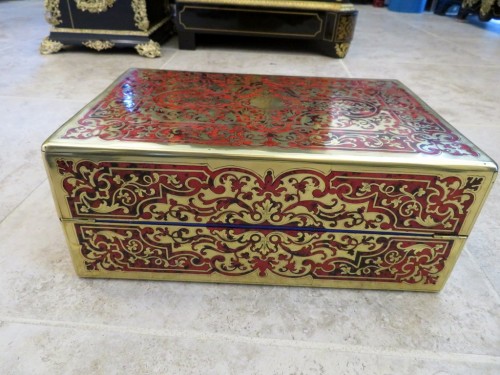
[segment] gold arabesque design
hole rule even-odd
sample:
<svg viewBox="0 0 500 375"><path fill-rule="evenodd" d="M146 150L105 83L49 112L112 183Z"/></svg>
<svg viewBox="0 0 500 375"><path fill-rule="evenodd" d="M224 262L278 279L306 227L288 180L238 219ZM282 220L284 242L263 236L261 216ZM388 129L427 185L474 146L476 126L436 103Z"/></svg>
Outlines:
<svg viewBox="0 0 500 375"><path fill-rule="evenodd" d="M355 18L356 17L343 15L339 17L339 22L336 35L335 40L339 42L344 41L350 41L354 32L354 26Z"/></svg>
<svg viewBox="0 0 500 375"><path fill-rule="evenodd" d="M134 47L140 56L151 58L161 57L161 48L160 44L152 40L148 42L139 44Z"/></svg>
<svg viewBox="0 0 500 375"><path fill-rule="evenodd" d="M323 280L355 280L380 283L397 282L403 284L419 284L432 286L437 283L450 255L452 240L418 239L413 237L389 238L378 235L314 232L246 230L239 229L151 225L133 226L122 224L81 224L74 225L82 247L79 256L83 257L86 271L126 271L189 274L219 274L229 278L254 274L262 278L272 274L288 279L298 279L306 277Z"/></svg>
<svg viewBox="0 0 500 375"><path fill-rule="evenodd" d="M350 43L335 43L335 45L334 47L337 55L341 58L345 57L347 53L350 46Z"/></svg>
<svg viewBox="0 0 500 375"><path fill-rule="evenodd" d="M78 9L83 11L87 11L91 13L101 13L106 11L111 8L114 4L116 0L75 0L76 5Z"/></svg>
<svg viewBox="0 0 500 375"><path fill-rule="evenodd" d="M165 222L214 223L222 224L271 225L283 227L305 227L356 230L412 232L466 234L468 229L461 221L464 217L473 220L478 198L490 186L484 177L444 175L440 178L420 177L359 175L353 174L345 176L339 171L322 173L308 169L299 169L286 171L279 175L269 169L261 174L241 168L229 168L213 169L205 167L191 167L187 165L142 166L131 164L126 168L107 163L75 162L59 159L56 175L66 189L60 193L65 217L96 219L105 217L115 220L149 220ZM268 191L263 186L271 183L276 187ZM186 174L190 174L189 179L181 179Z"/></svg>
<svg viewBox="0 0 500 375"><path fill-rule="evenodd" d="M46 18L47 22L55 26L61 23L62 22L61 17L61 13L59 7L60 0L44 0L44 4L46 11Z"/></svg>
<svg viewBox="0 0 500 375"><path fill-rule="evenodd" d="M500 7L500 0L468 0L463 0L463 2L462 6L468 8L472 8L478 4L480 3L479 11L482 16L485 16L490 13L495 3L495 1L497 1L498 6Z"/></svg>
<svg viewBox="0 0 500 375"><path fill-rule="evenodd" d="M131 5L134 12L134 18L135 24L137 28L145 32L149 29L150 23L148 18L146 4L146 0L130 0L132 1Z"/></svg>
<svg viewBox="0 0 500 375"><path fill-rule="evenodd" d="M483 153L460 155L445 153L413 155L380 151L332 152L282 149L182 144L163 142L124 141L94 138L63 138L81 116L111 93L112 86L43 145L51 185L78 275L85 277L94 277L315 286L356 288L439 291L451 272L496 176L496 164ZM136 111L141 97L132 85L122 85L124 100L131 100L129 110ZM252 102L259 107L279 108L281 104L265 100ZM102 107L103 111L113 110L112 106ZM363 79L354 81L363 88Z"/></svg>
<svg viewBox="0 0 500 375"><path fill-rule="evenodd" d="M42 41L42 42L39 50L41 54L46 55L54 53L56 53L62 49L64 45L61 42L52 40L47 37Z"/></svg>
<svg viewBox="0 0 500 375"><path fill-rule="evenodd" d="M135 36L149 36L161 27L170 20L170 16L165 18L152 27L148 31L126 30L121 30L99 29L90 29L70 28L66 28L56 27L52 28L51 33L65 33L88 34L96 34L109 35L128 36L126 35Z"/></svg>
<svg viewBox="0 0 500 375"><path fill-rule="evenodd" d="M339 3L316 1L305 1L283 0L180 0L177 4L202 4L219 5L246 6L270 8L301 9L324 11L342 12L343 11L354 11L355 9L353 5L348 3Z"/></svg>
<svg viewBox="0 0 500 375"><path fill-rule="evenodd" d="M90 40L88 41L82 42L83 45L87 47L95 50L100 51L112 48L115 44L114 43L110 41L98 40Z"/></svg>

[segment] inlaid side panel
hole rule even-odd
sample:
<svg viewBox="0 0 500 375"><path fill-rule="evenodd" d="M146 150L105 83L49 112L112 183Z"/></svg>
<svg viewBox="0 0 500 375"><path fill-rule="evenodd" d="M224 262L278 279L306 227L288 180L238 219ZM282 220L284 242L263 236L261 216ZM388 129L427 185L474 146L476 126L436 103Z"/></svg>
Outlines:
<svg viewBox="0 0 500 375"><path fill-rule="evenodd" d="M137 221L157 221L161 222L228 225L275 226L293 228L320 228L360 231L462 234L466 219L470 225L490 184L485 177L471 173L466 175L414 175L410 174L354 172L338 170L320 171L307 166L276 173L270 163L268 169L258 170L233 166L214 168L204 165L77 161L57 158L52 173L56 174L53 179L64 217Z"/></svg>
<svg viewBox="0 0 500 375"><path fill-rule="evenodd" d="M210 281L327 286L358 287L363 283L363 287L426 290L438 290L444 282L458 255L462 240L455 241L400 236L391 238L385 236L305 231L291 231L206 227L198 227L110 224L76 224L66 223L66 229L73 244L72 248L76 268L81 276L168 279L200 281Z"/></svg>

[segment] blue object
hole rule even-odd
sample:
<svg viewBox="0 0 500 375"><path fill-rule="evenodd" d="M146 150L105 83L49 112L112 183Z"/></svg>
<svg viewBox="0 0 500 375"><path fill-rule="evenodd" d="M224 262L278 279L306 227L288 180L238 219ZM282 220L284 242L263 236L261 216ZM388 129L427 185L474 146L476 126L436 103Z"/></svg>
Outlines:
<svg viewBox="0 0 500 375"><path fill-rule="evenodd" d="M391 11L401 12L416 13L422 13L424 10L426 4L426 0L390 0L388 7Z"/></svg>

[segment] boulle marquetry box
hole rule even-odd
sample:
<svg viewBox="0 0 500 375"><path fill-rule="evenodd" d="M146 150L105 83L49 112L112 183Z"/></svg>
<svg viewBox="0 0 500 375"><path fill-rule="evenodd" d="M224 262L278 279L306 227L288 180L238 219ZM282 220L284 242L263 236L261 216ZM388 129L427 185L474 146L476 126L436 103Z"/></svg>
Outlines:
<svg viewBox="0 0 500 375"><path fill-rule="evenodd" d="M47 14L47 21L53 26L49 36L44 39L40 47L40 53L47 54L58 52L66 45L82 45L95 50L100 51L116 47L134 47L141 56L154 58L161 56L160 45L172 34L173 24L168 0L45 0L45 6Z"/></svg>
<svg viewBox="0 0 500 375"><path fill-rule="evenodd" d="M353 36L357 12L348 0L324 1L292 0L176 0L176 23L180 49L196 49L196 34L222 34L296 39L301 40L305 43L315 44L325 54L333 57L342 58L346 55Z"/></svg>
<svg viewBox="0 0 500 375"><path fill-rule="evenodd" d="M84 277L101 277L272 284L437 291L442 288L453 267L496 176L496 164L397 81L204 73L134 69L125 73L116 82L53 134L42 147L57 207L77 273Z"/></svg>

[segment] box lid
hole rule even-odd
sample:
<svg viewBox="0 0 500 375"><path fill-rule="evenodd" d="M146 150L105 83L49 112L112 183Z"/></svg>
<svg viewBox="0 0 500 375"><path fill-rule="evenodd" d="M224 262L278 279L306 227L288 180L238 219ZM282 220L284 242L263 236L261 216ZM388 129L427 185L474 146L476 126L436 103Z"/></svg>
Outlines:
<svg viewBox="0 0 500 375"><path fill-rule="evenodd" d="M165 155L280 160L298 160L323 163L396 164L407 164L448 168L475 168L496 170L496 165L489 157L440 117L402 84L395 80L349 79L209 73L195 72L131 69L118 78L112 85L53 134L43 145L43 151L51 153L111 153L131 155Z"/></svg>

